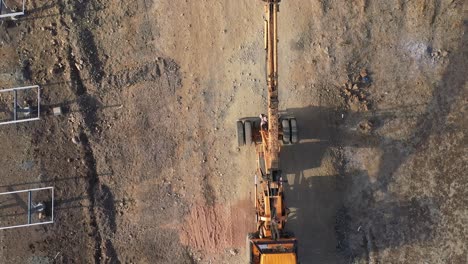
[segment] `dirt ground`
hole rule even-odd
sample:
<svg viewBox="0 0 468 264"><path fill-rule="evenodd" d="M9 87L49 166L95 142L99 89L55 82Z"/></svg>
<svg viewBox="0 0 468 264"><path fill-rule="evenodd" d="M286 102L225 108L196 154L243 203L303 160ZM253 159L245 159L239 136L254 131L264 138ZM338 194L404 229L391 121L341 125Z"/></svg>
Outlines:
<svg viewBox="0 0 468 264"><path fill-rule="evenodd" d="M27 0L26 15L14 21L3 18L0 23L0 88L37 84L42 87L42 121L0 127L0 190L7 191L49 186L55 186L55 224L1 231L0 260L6 263L244 263L245 235L254 228L252 193L255 169L254 147L238 149L236 145L235 121L241 117L258 115L266 110L266 91L263 42L262 2L258 0L223 1L219 0L184 1L162 0L111 1L95 0ZM283 170L288 179L287 201L292 213L287 227L299 238L300 263L468 263L468 218L467 139L467 8L463 0L355 0L349 1L327 0L294 1L283 0L280 7L279 28L280 107L297 116L301 144L284 147L281 155ZM52 116L54 106L64 107L64 116ZM2 218L11 205L2 203Z"/></svg>

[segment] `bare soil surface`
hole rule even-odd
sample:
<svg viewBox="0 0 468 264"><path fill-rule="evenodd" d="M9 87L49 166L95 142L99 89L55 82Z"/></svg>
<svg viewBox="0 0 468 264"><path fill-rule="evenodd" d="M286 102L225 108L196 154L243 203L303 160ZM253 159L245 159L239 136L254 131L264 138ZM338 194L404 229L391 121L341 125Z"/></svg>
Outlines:
<svg viewBox="0 0 468 264"><path fill-rule="evenodd" d="M0 88L37 84L42 88L42 121L0 127L0 190L7 191L48 186L55 186L55 224L1 231L0 263L244 263L245 235L254 228L253 198L255 155L253 147L236 148L235 121L241 117L258 115L266 110L266 91L263 42L263 1L239 0L169 1L36 0L27 2L27 14L15 20L2 19L0 23ZM283 0L279 17L280 107L297 117L301 144L283 147L281 156L283 169L288 178L287 201L292 213L287 227L298 236L300 263L467 263L468 181L466 175L467 161L467 29L466 6L462 0L295 1ZM0 200L0 222L24 211L23 197L14 197L15 202ZM63 116L52 116L55 105L64 108ZM9 98L0 98L1 105L8 105Z"/></svg>

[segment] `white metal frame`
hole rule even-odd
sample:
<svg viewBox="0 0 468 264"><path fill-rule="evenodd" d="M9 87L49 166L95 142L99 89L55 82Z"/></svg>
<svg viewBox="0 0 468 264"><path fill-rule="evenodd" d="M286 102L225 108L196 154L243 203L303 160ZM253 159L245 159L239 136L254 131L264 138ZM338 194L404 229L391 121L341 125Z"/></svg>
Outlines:
<svg viewBox="0 0 468 264"><path fill-rule="evenodd" d="M11 17L19 16L20 15L24 15L25 13L25 4L26 0L22 0L22 11L18 12L3 14L0 13L0 18ZM4 4L4 0L0 0L0 5L7 6ZM0 7L1 10L1 6Z"/></svg>
<svg viewBox="0 0 468 264"><path fill-rule="evenodd" d="M0 93L4 93L13 92L14 96L14 116L12 121L0 122L0 125L4 125L18 123L33 121L40 120L40 105L41 101L40 92L40 88L37 84L33 86L19 87L15 88L7 89L0 90ZM18 120L17 117L17 111L18 107L17 98L17 92L22 90L26 90L29 89L37 89L37 117L31 118L27 118Z"/></svg>
<svg viewBox="0 0 468 264"><path fill-rule="evenodd" d="M0 230L10 229L15 228L32 226L48 224L54 223L54 187L45 187L43 188L39 188L31 189L16 191L0 193L0 195L8 195L20 193L28 193L28 216L27 214L28 220L28 224L15 225L13 226L0 227ZM32 195L32 192L39 191L41 190L51 190L51 208L51 220L49 221L34 223L31 222L31 209L32 203L31 199Z"/></svg>

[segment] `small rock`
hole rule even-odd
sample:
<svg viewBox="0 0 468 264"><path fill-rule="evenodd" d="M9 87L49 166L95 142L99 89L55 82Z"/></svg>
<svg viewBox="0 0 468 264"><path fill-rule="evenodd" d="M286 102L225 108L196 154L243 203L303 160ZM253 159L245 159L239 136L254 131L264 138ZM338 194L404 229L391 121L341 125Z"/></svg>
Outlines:
<svg viewBox="0 0 468 264"><path fill-rule="evenodd" d="M362 78L362 81L365 83L370 83L371 81L369 77L367 76L366 76Z"/></svg>
<svg viewBox="0 0 468 264"><path fill-rule="evenodd" d="M362 69L360 72L360 76L363 78L367 77L368 75L367 70L366 69Z"/></svg>
<svg viewBox="0 0 468 264"><path fill-rule="evenodd" d="M77 144L81 143L80 142L79 138L75 136L72 138L72 143Z"/></svg>
<svg viewBox="0 0 468 264"><path fill-rule="evenodd" d="M362 107L362 111L367 112L368 110L368 105L367 104L363 104Z"/></svg>
<svg viewBox="0 0 468 264"><path fill-rule="evenodd" d="M367 121L364 121L359 124L359 128L364 132L369 132L371 131L373 127L373 123L371 121L365 120Z"/></svg>
<svg viewBox="0 0 468 264"><path fill-rule="evenodd" d="M229 252L232 256L234 256L238 254L238 251L235 249L230 249Z"/></svg>

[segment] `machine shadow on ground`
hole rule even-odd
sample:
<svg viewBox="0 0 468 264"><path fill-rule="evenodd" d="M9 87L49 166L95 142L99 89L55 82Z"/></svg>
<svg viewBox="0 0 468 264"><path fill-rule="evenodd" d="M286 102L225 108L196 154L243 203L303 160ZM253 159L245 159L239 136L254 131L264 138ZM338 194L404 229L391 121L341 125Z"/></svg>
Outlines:
<svg viewBox="0 0 468 264"><path fill-rule="evenodd" d="M440 82L435 85L431 100L427 104L422 114L415 117L411 109L417 106L381 111L372 111L365 113L340 112L322 107L310 107L287 110L297 118L300 144L283 146L281 157L283 172L289 176L289 189L286 194L287 204L293 209L287 226L294 231L300 242L300 260L304 263L318 262L325 263L348 263L356 258L369 259L373 252L395 247L435 240L437 223L440 217L441 200L437 197L421 197L417 199L405 200L393 196L388 190L388 185L394 181L398 169L413 155L418 155L422 147L429 143L430 136L440 136L453 130L460 129L459 124L448 124L447 119L467 83L466 69L464 60L468 53L467 37L464 33L459 48L450 55L450 60ZM377 148L382 152L381 161L377 170L377 181L371 182L367 171L349 171L345 170L346 162L340 149L345 148ZM363 120L371 120L377 128L388 120L408 117L417 118L416 126L410 137L405 139L394 139L382 137L374 133L359 130L358 121ZM320 171L324 161L332 159L335 164L335 175L321 175ZM468 24L466 20L463 25L465 34Z"/></svg>
<svg viewBox="0 0 468 264"><path fill-rule="evenodd" d="M439 207L435 200L429 197L419 200L403 201L387 196L382 200L375 200L373 193L388 185L391 178L383 177L376 182L371 182L367 171L346 172L339 149L343 147L362 148L373 147L378 148L382 147L382 142L399 143L368 133L364 133L358 129L344 127L341 114L332 109L317 107L310 107L299 109L287 109L298 121L300 143L293 145L287 145L282 148L281 159L282 167L289 180L286 193L287 204L291 209L288 228L295 233L300 242L300 259L302 263L317 261L324 263L335 263L348 262L355 258L367 257L378 248L380 250L428 240L433 237L433 227L437 216L430 212ZM382 122L399 114L387 111L383 113L376 113L372 116ZM368 119L369 115L365 113L347 113L347 117L353 120ZM316 171L335 171L333 175L313 175ZM386 157L394 153L383 150L383 164ZM390 166L395 166L394 172L399 165L392 162ZM388 169L388 163L378 169ZM377 233L387 236L373 237ZM326 166L334 166L330 170ZM350 197L356 198L349 202ZM331 162L335 164L322 164ZM422 225L417 223L427 223Z"/></svg>

